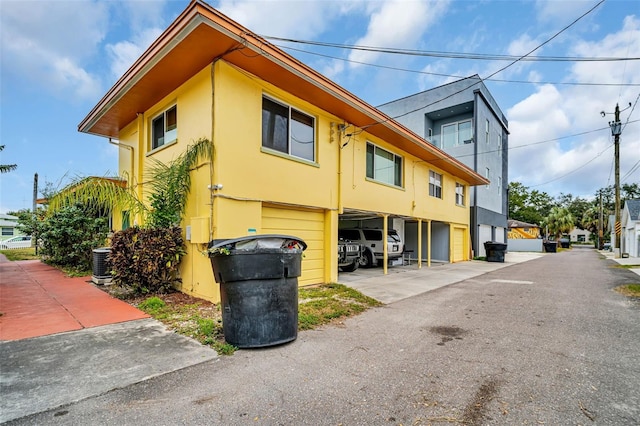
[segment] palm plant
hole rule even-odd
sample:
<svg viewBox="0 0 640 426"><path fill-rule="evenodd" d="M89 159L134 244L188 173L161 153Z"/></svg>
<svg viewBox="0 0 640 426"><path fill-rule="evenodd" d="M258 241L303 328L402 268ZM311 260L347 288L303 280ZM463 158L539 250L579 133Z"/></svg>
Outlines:
<svg viewBox="0 0 640 426"><path fill-rule="evenodd" d="M568 233L574 228L574 219L570 212L565 208L557 207L553 207L547 217L543 221L542 226L547 228L549 235L555 237L558 241L564 233Z"/></svg>
<svg viewBox="0 0 640 426"><path fill-rule="evenodd" d="M212 143L207 139L203 138L198 140L192 145L188 146L186 151L171 162L166 164L154 160L146 177L148 188L149 205L139 198L135 190L137 183L131 182L127 183L126 179L90 177L77 180L58 193L49 200L49 210L53 212L64 206L70 205L81 204L97 208L103 211L111 211L115 208L128 211L133 215L139 215L146 227L159 228L175 226L179 225L185 210L186 201L189 193L191 180L190 173L201 159L212 160Z"/></svg>

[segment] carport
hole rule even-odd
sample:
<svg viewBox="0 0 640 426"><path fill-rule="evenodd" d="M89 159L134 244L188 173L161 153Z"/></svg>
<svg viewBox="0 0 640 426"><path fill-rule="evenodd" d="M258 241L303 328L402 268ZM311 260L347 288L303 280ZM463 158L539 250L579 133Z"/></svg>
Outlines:
<svg viewBox="0 0 640 426"><path fill-rule="evenodd" d="M339 215L339 229L362 228L382 229L385 236L391 228L396 230L401 239L404 246L404 253L399 263L391 266L399 266L416 261L418 269L422 268L423 262L427 263L427 267L431 267L432 260L439 263L449 263L456 259L455 248L459 245L459 251L464 250L466 235L463 231L468 230L465 225L457 225L434 220L408 217L381 212L365 211L345 208L343 213ZM384 259L383 264L383 274L388 274L388 245L385 238L383 244ZM462 241L455 245L456 239L461 237Z"/></svg>

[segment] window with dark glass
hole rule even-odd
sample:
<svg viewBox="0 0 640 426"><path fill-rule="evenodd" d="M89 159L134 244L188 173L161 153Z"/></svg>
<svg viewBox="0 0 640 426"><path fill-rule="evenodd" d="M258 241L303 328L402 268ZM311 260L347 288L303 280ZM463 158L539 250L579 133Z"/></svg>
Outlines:
<svg viewBox="0 0 640 426"><path fill-rule="evenodd" d="M315 161L315 120L314 118L295 109L263 96L262 107L262 146L286 154L311 161Z"/></svg>
<svg viewBox="0 0 640 426"><path fill-rule="evenodd" d="M177 139L177 106L173 106L152 119L151 131L152 135L152 149L158 148Z"/></svg>
<svg viewBox="0 0 640 426"><path fill-rule="evenodd" d="M429 171L429 195L438 198L442 198L442 175L433 171Z"/></svg>

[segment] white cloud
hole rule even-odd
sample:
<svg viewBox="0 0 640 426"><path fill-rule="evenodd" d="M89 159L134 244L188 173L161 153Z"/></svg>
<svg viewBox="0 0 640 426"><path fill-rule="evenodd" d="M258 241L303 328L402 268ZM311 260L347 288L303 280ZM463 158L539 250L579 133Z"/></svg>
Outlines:
<svg viewBox="0 0 640 426"><path fill-rule="evenodd" d="M370 18L367 33L356 41L356 45L383 47L417 46L425 33L429 30L431 25L443 16L446 12L449 4L448 0L424 2L414 1L392 0L388 1L371 3L373 8ZM355 50L350 55L348 59L361 62L375 63L381 54L376 52L362 51ZM357 67L357 64L352 64L352 67Z"/></svg>
<svg viewBox="0 0 640 426"><path fill-rule="evenodd" d="M613 184L612 165L614 152L612 147L613 139L608 128L608 122L614 119L613 115L600 116L600 111L613 112L617 102L622 109L638 97L638 88L597 86L559 86L543 85L533 94L514 106L508 111L511 147L587 132L587 134L510 151L510 180L523 182L526 186L533 186L557 179L553 183L537 188L553 194L563 192L578 195L593 195L598 188ZM596 41L578 41L573 45L572 56L596 56L635 57L640 56L640 19L630 16L625 18L621 30ZM603 83L638 83L637 77L640 73L640 65L634 61L622 62L577 62L570 69L566 77L568 81ZM620 145L621 175L629 171L640 158L640 125L631 122L623 132ZM640 104L629 117L631 108L621 114L621 121L640 119ZM628 181L638 181L637 174ZM605 130L591 132L601 127Z"/></svg>
<svg viewBox="0 0 640 426"><path fill-rule="evenodd" d="M346 2L342 4L331 1L261 1L221 0L217 8L223 13L257 34L282 37L301 38L312 38L325 31L335 17L346 13L356 6L359 2Z"/></svg>
<svg viewBox="0 0 640 426"><path fill-rule="evenodd" d="M135 36L133 41L124 40L114 44L107 44L105 48L111 61L110 67L112 76L117 79L123 75L129 68L156 39L163 31L159 28L150 28Z"/></svg>
<svg viewBox="0 0 640 426"><path fill-rule="evenodd" d="M537 20L543 24L569 23L567 20L571 17L574 19L594 6L594 2L587 0L574 0L570 1L548 0L536 0Z"/></svg>
<svg viewBox="0 0 640 426"><path fill-rule="evenodd" d="M92 76L83 68L82 63L95 52L100 42L104 39L108 24L107 6L103 3L62 1L58 2L16 2L2 2L2 13L0 17L0 33L2 56L2 70L19 76L54 93L67 96L70 92L80 99L94 98L99 92L100 85L98 79Z"/></svg>

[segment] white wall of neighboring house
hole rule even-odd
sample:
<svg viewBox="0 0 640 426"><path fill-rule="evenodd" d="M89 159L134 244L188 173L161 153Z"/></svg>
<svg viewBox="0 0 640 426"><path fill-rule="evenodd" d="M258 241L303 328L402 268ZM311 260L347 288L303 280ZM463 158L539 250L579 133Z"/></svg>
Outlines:
<svg viewBox="0 0 640 426"><path fill-rule="evenodd" d="M577 229L579 228L574 228L569 234L571 242L583 242L588 243L590 240L591 232L587 230Z"/></svg>
<svg viewBox="0 0 640 426"><path fill-rule="evenodd" d="M24 234L18 230L17 225L18 217L6 214L0 214L0 241L3 241L18 235L22 235Z"/></svg>

